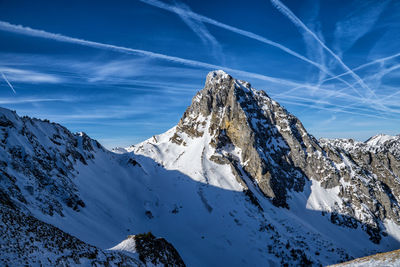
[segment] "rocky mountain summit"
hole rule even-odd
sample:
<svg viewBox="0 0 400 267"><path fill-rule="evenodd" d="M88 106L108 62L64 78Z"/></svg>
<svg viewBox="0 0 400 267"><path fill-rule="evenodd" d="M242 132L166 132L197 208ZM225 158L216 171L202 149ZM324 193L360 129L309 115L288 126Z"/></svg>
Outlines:
<svg viewBox="0 0 400 267"><path fill-rule="evenodd" d="M236 80L229 75L221 71L215 71L208 75L204 89L197 93L191 105L186 111L179 123L172 141L179 143L182 139L179 133L185 133L191 137L201 137L205 132L199 129L206 124L205 118L209 118L208 130L212 140L209 145L216 149L216 154L211 157L212 160L229 162L234 166L241 162L244 171L255 182L262 192L278 206L287 207L287 190L303 191L305 180L315 179L322 182L328 188L335 184L340 178L330 158L324 155L323 151L317 140L307 133L301 122L268 96L264 91L257 91L247 82ZM231 145L241 150L240 159L224 156L224 147Z"/></svg>
<svg viewBox="0 0 400 267"><path fill-rule="evenodd" d="M287 200L290 191L295 192L304 192L305 181L316 181L325 189L339 188L339 202L327 210L333 212L332 222L357 228L357 221L365 223L364 227L375 243L380 241L381 222L387 219L399 224L400 169L400 137L380 135L371 138L364 143L351 140L317 140L307 132L299 120L274 101L263 91L257 91L247 82L236 80L222 71L215 71L208 75L204 89L198 92L181 119L171 140L176 143L184 145L182 133L191 138L203 137L205 130L211 137L210 146L216 149L209 159L221 164L230 164L240 183L248 188L243 175L250 177L252 182L277 206L289 208ZM239 158L229 153L232 147L241 151Z"/></svg>
<svg viewBox="0 0 400 267"><path fill-rule="evenodd" d="M44 120L20 117L14 112L0 108L0 235L2 239L0 249L0 262L5 265L41 264L60 265L107 265L228 266L327 265L398 248L400 244L400 225L399 206L400 136L377 135L363 143L348 139L318 140L308 133L300 121L264 92L255 89L247 82L235 79L221 70L208 73L204 88L198 92L176 126L139 144L124 148L118 148L111 152L83 133L73 134L61 125Z"/></svg>

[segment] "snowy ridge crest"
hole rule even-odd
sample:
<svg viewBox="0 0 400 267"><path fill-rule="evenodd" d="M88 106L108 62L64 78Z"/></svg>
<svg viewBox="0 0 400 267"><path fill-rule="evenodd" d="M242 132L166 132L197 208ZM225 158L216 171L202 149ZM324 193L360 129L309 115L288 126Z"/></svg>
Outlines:
<svg viewBox="0 0 400 267"><path fill-rule="evenodd" d="M247 194L254 195L258 192L270 199L275 206L290 208L289 201L295 193L309 191L305 187L311 182L322 189L316 192L329 190L333 194L330 201L325 200L323 194L309 196L317 203L326 203L322 205L311 205L316 209L333 213L331 220L333 223L350 227L359 227L360 222L366 224L361 227L370 235L371 240L378 243L385 227L383 224L386 219L399 223L399 208L397 196L399 196L399 155L399 138L382 135L375 136L365 143L342 139L328 140L317 140L307 132L300 121L267 95L264 91L259 91L251 87L250 83L237 80L223 71L213 71L208 74L204 89L198 92L175 129L169 130L174 133L169 137L169 141L182 147L182 151L192 149L187 145L193 142L205 142L204 146L211 153L202 155L202 161L207 160L223 165L229 165L232 172ZM135 149L135 153L146 153ZM358 162L356 158L362 158L363 162ZM172 163L163 161L164 166ZM158 157L147 153L153 158ZM382 156L375 156L378 152ZM387 157L386 161L380 158ZM153 146L158 146L156 141ZM254 197L255 203L258 198Z"/></svg>
<svg viewBox="0 0 400 267"><path fill-rule="evenodd" d="M400 184L399 137L377 136L364 143L341 139L331 140L317 140L307 132L300 121L262 91L255 90L248 82L237 80L221 70L208 74L204 88L198 92L176 126L139 144L110 151L105 150L100 144L83 133L73 134L61 125L40 120L17 116L15 112L0 109L0 265L25 264L30 258L34 264L126 265L130 266L156 264L202 266L327 265L397 248L400 244L400 223L399 208ZM177 251L168 245L173 244Z"/></svg>

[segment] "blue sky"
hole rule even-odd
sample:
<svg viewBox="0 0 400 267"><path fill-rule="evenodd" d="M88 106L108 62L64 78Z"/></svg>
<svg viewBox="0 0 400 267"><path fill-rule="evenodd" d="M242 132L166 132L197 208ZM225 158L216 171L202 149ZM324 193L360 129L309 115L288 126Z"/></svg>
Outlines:
<svg viewBox="0 0 400 267"><path fill-rule="evenodd" d="M373 1L360 0L354 1L291 1L275 0L253 1L163 1L151 0L103 1L30 1L6 0L0 2L0 106L16 110L18 114L48 119L63 124L73 131L83 131L109 148L134 144L167 130L176 125L195 93L203 87L206 74L213 69L223 69L234 77L249 81L256 89L262 89L300 119L311 134L317 137L337 137L364 140L377 133L400 134L400 1L389 0Z"/></svg>

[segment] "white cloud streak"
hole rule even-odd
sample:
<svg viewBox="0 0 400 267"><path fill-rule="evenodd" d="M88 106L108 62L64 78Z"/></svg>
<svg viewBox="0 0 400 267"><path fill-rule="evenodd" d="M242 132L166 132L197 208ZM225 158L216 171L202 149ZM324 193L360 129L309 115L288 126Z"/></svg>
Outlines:
<svg viewBox="0 0 400 267"><path fill-rule="evenodd" d="M363 64L351 70L353 71L357 71L367 67L372 66L376 64L384 64L385 62L393 59L400 56L400 53L398 53L393 55L373 60L373 61ZM348 71L334 77L328 78L322 81L321 84L334 79L338 77L344 76L350 73L349 71ZM398 95L398 93L394 93L394 94L388 96L380 99L380 103L382 103L387 99L392 97ZM399 68L396 65L393 69L389 67L389 72L390 72ZM388 109L385 104L383 109L380 110L382 111L388 111ZM347 89L348 88L344 88L340 90L339 89L338 93L343 91ZM298 87L297 87L293 89L298 89ZM382 68L384 66L381 66L381 70ZM385 75L387 72L388 74L387 69ZM375 76L377 75L372 75Z"/></svg>
<svg viewBox="0 0 400 267"><path fill-rule="evenodd" d="M400 53L385 57L376 59L374 60L358 66L358 67L352 69L352 71L356 71L372 66L376 64L380 64L382 65L386 63L386 61L387 61L400 57ZM350 74L350 73L351 72L347 71L345 72L340 74L336 76L322 80L319 84L320 86L326 82L332 80L336 79L343 76ZM295 87L284 93L278 95L281 95L293 92L304 87L305 86L299 86ZM352 86L348 86L350 87L340 89L339 91L333 92L331 92L337 94L341 93L349 88L352 88ZM400 94L400 92L391 95L380 100L384 100L393 96ZM373 102L370 104L374 104Z"/></svg>
<svg viewBox="0 0 400 267"><path fill-rule="evenodd" d="M326 46L324 42L321 41L319 37L306 26L288 7L278 0L270 0L273 6L280 12L285 16L294 24L298 27L305 31L313 37L328 53L332 55L341 66L359 83L361 87L365 89L369 92L376 97L375 93L368 87L362 79L343 62L340 57L333 52L330 48ZM363 95L357 90L355 91L361 96Z"/></svg>
<svg viewBox="0 0 400 267"><path fill-rule="evenodd" d="M279 101L282 103L285 103L293 105L301 106L309 108L313 108L322 110L326 110L332 112L336 112L350 114L354 115L363 116L381 119L383 120L398 121L400 120L398 119L381 116L370 114L363 113L350 111L344 109L338 108L329 108L313 105L311 105L307 103L301 103L292 101L288 101L288 100L283 99Z"/></svg>
<svg viewBox="0 0 400 267"><path fill-rule="evenodd" d="M353 69L352 70L352 71L356 71L373 65L376 64L382 64L389 60L393 59L400 56L400 53L397 53L397 54L373 60L373 61L363 64ZM350 72L348 71L334 77L328 78L323 81L324 82L331 80L350 74Z"/></svg>
<svg viewBox="0 0 400 267"><path fill-rule="evenodd" d="M183 64L189 66L210 69L223 69L223 70L247 77L253 78L279 84L290 86L298 86L301 84L299 83L287 80L254 73L225 67L193 60L186 59L148 51L144 50L130 48L97 42L71 37L60 34L52 33L23 26L11 24L0 20L0 30L20 34L36 37L48 39L56 41L80 45L100 49L123 53L140 55L152 58L164 60L175 63Z"/></svg>
<svg viewBox="0 0 400 267"><path fill-rule="evenodd" d="M96 42L70 37L64 35L46 32L47 31L38 30L18 25L14 25L9 23L0 21L0 30L36 37L74 44L100 49L122 53L146 56L150 58L166 60L172 62L194 67L198 67L208 69L223 69L225 70L247 78L253 78L292 87L302 86L304 88L314 89L318 88L320 91L322 88L310 85L306 85L292 81L268 76L255 73L247 72L235 69L227 68L220 66L192 60L185 59L147 51L107 44ZM359 103L363 101L363 99L354 98ZM333 93L329 90L321 90L324 92ZM371 102L371 108L379 108L374 106ZM344 94L340 95L346 95L350 97L350 95Z"/></svg>
<svg viewBox="0 0 400 267"><path fill-rule="evenodd" d="M326 68L326 61L325 52L323 48L318 44L316 40L309 35L304 32L302 32L303 39L306 45L307 53L308 58L312 59L322 65ZM308 19L307 26L318 35L321 40L324 41L324 38L321 29L321 23L317 19L319 14L320 6L319 2L313 1L305 1L304 3L307 7ZM321 86L322 81L327 77L326 73L319 71L317 86Z"/></svg>
<svg viewBox="0 0 400 267"><path fill-rule="evenodd" d="M381 0L373 3L373 7L371 9L371 2L362 0L352 2L350 6L351 12L342 20L336 23L336 27L334 33L335 40L333 46L339 55L340 55L354 45L356 41L370 31L370 30L375 24L381 14L385 9L390 1L386 0L386 1Z"/></svg>
<svg viewBox="0 0 400 267"><path fill-rule="evenodd" d="M192 12L189 6L182 3L177 2L175 6L180 7L176 9L178 15L182 20L200 39L204 45L210 46L214 57L218 59L223 58L222 48L220 44L212 34L208 30L202 21L192 19L190 16L187 16L188 12Z"/></svg>
<svg viewBox="0 0 400 267"><path fill-rule="evenodd" d="M1 72L1 74L3 78L8 85L14 93L15 95L16 93L16 92L14 88L8 80L3 72Z"/></svg>
<svg viewBox="0 0 400 267"><path fill-rule="evenodd" d="M11 98L0 98L0 104L22 104L31 103L50 102L70 102L74 101L73 99L69 98Z"/></svg>
<svg viewBox="0 0 400 267"><path fill-rule="evenodd" d="M316 62L311 60L304 56L290 49L283 45L251 32L234 27L204 16L190 11L184 10L178 7L164 3L160 1L156 0L138 0L146 4L166 10L175 13L179 15L182 14L193 19L204 22L229 31L246 37L269 45L277 48L291 55L312 65L318 68L318 69L332 77L335 76L324 66ZM341 79L337 79L344 83L349 86L349 83Z"/></svg>
<svg viewBox="0 0 400 267"><path fill-rule="evenodd" d="M64 81L58 76L30 70L5 67L0 66L0 72L4 74L4 75L7 74L7 81L31 83L59 83Z"/></svg>
<svg viewBox="0 0 400 267"><path fill-rule="evenodd" d="M330 102L323 99L311 99L306 97L292 96L283 96L285 97L279 96L281 97L273 97L277 99L283 99L278 101L280 102L283 100L291 99L299 101L305 103L311 103L316 104L312 107L325 106L334 107L336 111L341 110L345 110L354 112L355 111L359 111L358 115L359 114L370 114L372 110L367 107L360 107L349 105L338 105L340 104ZM384 118L381 115L380 118ZM362 113L359 112L364 112Z"/></svg>

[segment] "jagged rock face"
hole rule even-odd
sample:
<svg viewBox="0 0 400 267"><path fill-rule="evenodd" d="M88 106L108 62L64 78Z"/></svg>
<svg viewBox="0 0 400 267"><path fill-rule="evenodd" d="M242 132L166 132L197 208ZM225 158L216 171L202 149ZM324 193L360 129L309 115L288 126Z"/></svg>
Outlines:
<svg viewBox="0 0 400 267"><path fill-rule="evenodd" d="M126 259L122 254L114 254L104 249L116 245L125 235L151 231L170 240L178 249L186 263L191 266L230 265L310 265L324 265L382 251L395 249L399 244L395 239L400 234L399 213L399 179L400 137L375 137L365 143L348 140L317 140L306 132L301 122L263 92L252 89L249 83L236 80L221 71L208 74L205 88L196 95L177 127L137 145L111 153L84 134L73 134L60 125L35 119L21 118L9 110L0 109L0 264L22 265L31 259L40 265L50 260L50 265L65 264L131 265L152 264L183 265L180 258L164 239L148 235L134 235L139 245ZM110 250L129 250L122 249L124 241Z"/></svg>
<svg viewBox="0 0 400 267"><path fill-rule="evenodd" d="M13 111L0 108L0 266L11 266L31 265L36 266L69 266L73 265L94 266L144 266L148 264L141 262L138 255L126 255L117 251L110 251L94 246L75 237L51 224L44 222L42 218L68 220L67 216L79 216L87 207L76 182L81 170L86 171L96 165L96 158L110 159L112 165L126 164L128 170L135 167L140 168L140 164L130 157L112 157L115 155L103 148L97 141L90 138L84 133L74 134L61 125L44 120L20 117ZM164 239L156 239L159 245L155 255L151 254L146 257L147 262L183 262L176 250ZM85 221L84 214L81 220Z"/></svg>
<svg viewBox="0 0 400 267"><path fill-rule="evenodd" d="M209 118L210 122L208 130L213 137L210 145L217 149L222 149L229 143L241 149L242 153L241 161L245 162L243 169L253 180L267 197L272 198L275 205L287 207L287 190L302 191L306 179L326 180L327 186L334 186L339 179L337 172L333 167L330 159L324 156L321 148L316 140L308 134L299 120L274 101L263 91L255 91L248 82L236 80L229 75L221 71L210 72L207 78L205 86L193 99L192 105L187 109L179 123L172 141L180 144L182 139L179 133L183 132L195 138L203 135L206 122L202 118Z"/></svg>
<svg viewBox="0 0 400 267"><path fill-rule="evenodd" d="M342 175L342 182L340 186L340 196L343 200L345 204L346 210L341 211L365 222L379 230L381 227L380 223L387 218L400 225L400 207L398 202L400 194L400 153L400 136L394 137L379 135L364 142L357 142L350 139L337 139L329 140L325 139L321 140L321 144L326 152L338 159L336 163Z"/></svg>
<svg viewBox="0 0 400 267"><path fill-rule="evenodd" d="M179 254L173 246L167 241L163 238L157 238L150 232L146 234L141 234L128 237L129 238L134 238L136 250L139 254L139 258L144 264L150 263L156 265L161 264L165 266L171 266L184 267L186 266L183 261Z"/></svg>
<svg viewBox="0 0 400 267"><path fill-rule="evenodd" d="M237 80L222 71L214 71L208 75L204 89L198 92L181 119L171 140L178 144L185 145L181 133L185 133L193 138L202 137L206 130L212 137L210 145L216 149L216 154L209 159L221 164L231 163L233 172L239 181L245 175L249 176L258 186L265 196L272 198L273 203L278 206L288 207L287 200L290 191L302 192L306 180L319 182L323 188L329 189L339 187L339 193L342 203L336 203L329 211L333 212L331 222L357 228L357 221L365 223L364 229L374 242L379 242L382 222L386 219L393 219L398 224L400 220L398 198L400 194L399 179L400 137L384 141L373 139L364 144L351 141L337 141L322 140L321 143L307 132L300 121L262 91L254 90L249 83ZM239 161L223 152L229 144L241 149L241 168L246 172L240 174Z"/></svg>
<svg viewBox="0 0 400 267"><path fill-rule="evenodd" d="M0 173L2 177L0 181L0 190L6 190L12 197L17 199L22 203L40 209L43 213L51 215L55 213L63 215L63 205L77 211L86 205L79 197L79 193L72 179L76 174L74 165L78 163L86 165L88 161L94 158L96 151L105 151L97 141L90 139L85 133L73 134L64 127L60 125L46 121L24 117L20 118L16 113L2 108L0 119Z"/></svg>
<svg viewBox="0 0 400 267"><path fill-rule="evenodd" d="M0 266L73 266L77 265L88 266L143 266L139 260L119 252L103 250L83 242L75 237L70 235L51 225L43 222L21 211L9 200L7 204L4 204L5 197L0 195Z"/></svg>

